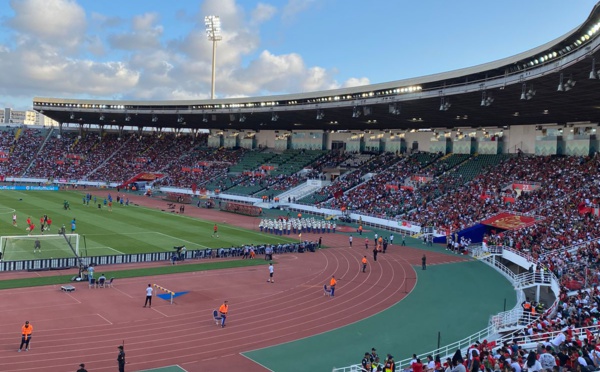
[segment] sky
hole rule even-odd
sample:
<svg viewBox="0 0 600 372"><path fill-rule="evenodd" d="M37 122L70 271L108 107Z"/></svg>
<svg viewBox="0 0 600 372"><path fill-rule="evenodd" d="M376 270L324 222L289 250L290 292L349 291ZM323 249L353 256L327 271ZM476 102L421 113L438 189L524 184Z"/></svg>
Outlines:
<svg viewBox="0 0 600 372"><path fill-rule="evenodd" d="M496 1L462 0L118 0L5 0L0 2L0 108L31 109L33 96L63 98L148 100L209 99L211 87L212 44L206 37L204 16L220 15L223 41L218 42L216 62L216 98L259 96L317 91L393 81L468 67L511 56L546 43L568 32L585 21L597 0L508 0Z"/></svg>

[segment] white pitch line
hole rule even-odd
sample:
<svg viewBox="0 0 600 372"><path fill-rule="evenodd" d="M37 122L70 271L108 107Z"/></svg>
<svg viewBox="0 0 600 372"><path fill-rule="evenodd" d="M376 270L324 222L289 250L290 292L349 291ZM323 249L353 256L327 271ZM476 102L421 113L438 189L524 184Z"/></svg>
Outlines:
<svg viewBox="0 0 600 372"><path fill-rule="evenodd" d="M191 241L179 238L174 237L160 232L154 232L156 233L164 236L167 237L184 242L195 245L205 248L211 248L197 243Z"/></svg>
<svg viewBox="0 0 600 372"><path fill-rule="evenodd" d="M151 309L157 312L165 317L167 317L167 318L171 316L169 316L160 311L155 308L153 308Z"/></svg>
<svg viewBox="0 0 600 372"><path fill-rule="evenodd" d="M110 324L108 325L113 325L113 323L111 322L103 316L101 314L97 313L95 315L99 316L101 318L108 323Z"/></svg>
<svg viewBox="0 0 600 372"><path fill-rule="evenodd" d="M122 291L117 288L112 287L115 289L115 290L119 292L128 297L133 299L134 297L125 292Z"/></svg>

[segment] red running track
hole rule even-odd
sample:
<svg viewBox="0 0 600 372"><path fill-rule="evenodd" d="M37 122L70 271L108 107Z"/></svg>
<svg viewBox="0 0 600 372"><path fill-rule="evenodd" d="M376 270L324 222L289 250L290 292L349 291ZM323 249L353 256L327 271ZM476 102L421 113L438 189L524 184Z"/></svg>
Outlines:
<svg viewBox="0 0 600 372"><path fill-rule="evenodd" d="M393 246L374 263L369 255L368 273L360 273L360 260L366 252L362 246L347 247L347 236L328 234L324 237L326 245L334 248L320 250L315 253L287 254L275 257L275 284L267 283L268 271L265 266L115 280L114 288L89 289L86 283L76 283L76 292L62 293L57 286L40 287L0 291L0 370L4 372L28 371L37 372L73 372L82 361L89 371L116 371L117 346L124 341L128 361L127 372L178 364L190 372L218 370L266 371L263 367L240 355L244 351L270 346L332 330L378 313L401 300L415 285L416 275L411 265L419 265L423 252L412 248ZM191 291L177 299L174 305L155 297L152 309L142 307L148 282L176 291ZM17 353L20 340L20 326L28 319L34 328L30 351ZM226 328L217 327L212 319L212 310L220 305L224 299L229 300L230 310ZM323 286L333 274L339 279L335 299L323 296ZM463 260L459 257L427 252L429 264Z"/></svg>

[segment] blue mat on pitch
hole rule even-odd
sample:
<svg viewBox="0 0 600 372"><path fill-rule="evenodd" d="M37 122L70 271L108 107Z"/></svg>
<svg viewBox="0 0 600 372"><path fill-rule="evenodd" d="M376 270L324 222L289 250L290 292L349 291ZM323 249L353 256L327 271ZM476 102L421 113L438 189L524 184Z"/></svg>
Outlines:
<svg viewBox="0 0 600 372"><path fill-rule="evenodd" d="M171 295L166 293L164 294L157 294L157 297L161 298L165 300L169 300L171 299ZM181 292L175 292L173 296L173 298L175 298L186 294L190 292L188 291L185 291Z"/></svg>

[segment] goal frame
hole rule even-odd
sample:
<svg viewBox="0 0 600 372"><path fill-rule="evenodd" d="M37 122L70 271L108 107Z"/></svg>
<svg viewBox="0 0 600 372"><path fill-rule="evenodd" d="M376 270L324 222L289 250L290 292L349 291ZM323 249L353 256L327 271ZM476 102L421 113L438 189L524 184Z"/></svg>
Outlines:
<svg viewBox="0 0 600 372"><path fill-rule="evenodd" d="M12 239L19 240L28 240L33 241L37 238L42 242L49 238L58 238L63 239L67 238L75 252L76 257L80 257L80 234L46 234L42 235L14 235L0 236L0 252L3 258L5 253L5 248L7 241ZM68 245L66 239L64 243Z"/></svg>

